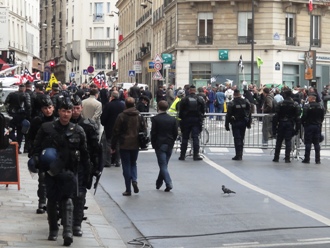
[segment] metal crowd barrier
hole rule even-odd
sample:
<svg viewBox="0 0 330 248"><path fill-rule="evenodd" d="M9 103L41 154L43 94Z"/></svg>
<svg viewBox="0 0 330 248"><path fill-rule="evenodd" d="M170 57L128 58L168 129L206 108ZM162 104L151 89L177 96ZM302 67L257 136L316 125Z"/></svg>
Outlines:
<svg viewBox="0 0 330 248"><path fill-rule="evenodd" d="M225 113L207 113L204 121L203 130L200 137L200 145L203 149L207 147L221 147L234 148L234 142L231 129L229 132L225 130ZM275 148L276 140L275 138L269 138L267 145L263 144L263 140L262 140L264 121L265 119L270 117L270 115L262 114L252 114L252 122L251 129L246 129L244 145L245 148L266 148L273 149ZM325 150L330 149L330 115L326 114L322 127L322 133L324 136L324 140L321 144L321 149ZM294 150L304 150L303 135L303 131L301 131L298 135L293 137L293 146ZM148 128L151 128L151 123L150 118L157 113L141 113L146 117L148 121ZM303 130L302 126L301 130Z"/></svg>

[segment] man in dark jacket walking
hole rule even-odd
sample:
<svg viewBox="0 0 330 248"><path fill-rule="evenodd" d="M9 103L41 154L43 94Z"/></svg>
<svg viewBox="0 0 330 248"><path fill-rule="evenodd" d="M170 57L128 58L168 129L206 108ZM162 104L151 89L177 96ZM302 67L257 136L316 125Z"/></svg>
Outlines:
<svg viewBox="0 0 330 248"><path fill-rule="evenodd" d="M163 100L158 103L158 114L151 119L152 123L151 132L151 142L154 149L157 157L158 163L160 169L158 177L156 181L156 189L159 189L162 185L164 180L166 185L165 192L169 192L173 187L172 181L168 171L168 163L171 156L175 140L178 134L178 130L175 117L168 115L166 111L168 107L168 103Z"/></svg>
<svg viewBox="0 0 330 248"><path fill-rule="evenodd" d="M113 127L115 123L117 117L120 113L124 111L125 107L124 103L119 100L119 91L113 91L110 96L110 100L105 106L101 115L101 123L104 127L104 131L102 135L103 157L105 167L110 167L113 163L117 167L121 166L120 165L119 147L117 142L116 148L116 152L112 154L110 153L112 134ZM112 159L114 163L111 162Z"/></svg>
<svg viewBox="0 0 330 248"><path fill-rule="evenodd" d="M111 149L112 153L116 150L116 146L119 141L119 151L122 163L123 174L125 181L125 185L126 189L122 196L131 196L131 183L135 192L133 193L138 193L139 191L137 180L137 161L139 150L139 142L138 138L140 126L138 123L142 120L144 123L144 118L140 118L139 111L134 107L135 99L129 96L125 101L126 108L123 112L119 114L115 122L112 134L111 145ZM143 127L146 127L145 123Z"/></svg>

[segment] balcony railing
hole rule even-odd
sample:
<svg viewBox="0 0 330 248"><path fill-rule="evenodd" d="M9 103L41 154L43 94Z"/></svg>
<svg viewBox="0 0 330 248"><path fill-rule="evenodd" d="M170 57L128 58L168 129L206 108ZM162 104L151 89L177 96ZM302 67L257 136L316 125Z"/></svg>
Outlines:
<svg viewBox="0 0 330 248"><path fill-rule="evenodd" d="M286 37L286 45L288 45L295 46L296 44L296 38L294 37Z"/></svg>
<svg viewBox="0 0 330 248"><path fill-rule="evenodd" d="M238 44L251 44L252 37L246 36L238 36Z"/></svg>
<svg viewBox="0 0 330 248"><path fill-rule="evenodd" d="M212 44L213 42L213 36L198 36L198 44L202 45L205 44Z"/></svg>
<svg viewBox="0 0 330 248"><path fill-rule="evenodd" d="M97 13L93 14L93 22L104 22L104 14L102 13Z"/></svg>
<svg viewBox="0 0 330 248"><path fill-rule="evenodd" d="M312 43L311 46L316 47L321 47L321 40L319 39L312 39Z"/></svg>
<svg viewBox="0 0 330 248"><path fill-rule="evenodd" d="M94 39L92 40L86 40L86 50L89 52L113 52L115 49L115 39Z"/></svg>

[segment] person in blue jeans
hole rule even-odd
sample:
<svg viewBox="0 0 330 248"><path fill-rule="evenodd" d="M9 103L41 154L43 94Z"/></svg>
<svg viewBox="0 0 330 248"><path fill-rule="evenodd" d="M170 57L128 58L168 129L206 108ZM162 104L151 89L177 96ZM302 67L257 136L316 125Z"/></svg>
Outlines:
<svg viewBox="0 0 330 248"><path fill-rule="evenodd" d="M216 98L218 103L219 103L215 108L215 112L218 113L223 113L224 109L224 103L226 99L226 97L224 93L221 89L221 88L216 92L215 97ZM218 116L217 115L216 120L218 120L222 121L222 116Z"/></svg>
<svg viewBox="0 0 330 248"><path fill-rule="evenodd" d="M122 196L131 196L131 183L135 192L133 193L138 193L139 191L137 180L137 161L139 150L139 143L138 138L140 118L139 117L140 112L135 108L135 99L129 96L125 101L125 110L117 116L112 133L111 148L111 153L115 152L116 148L117 142L119 142L119 153L121 158L122 164L123 174L125 181L125 185L126 189ZM146 127L145 123L143 127ZM144 118L141 119L144 121Z"/></svg>
<svg viewBox="0 0 330 248"><path fill-rule="evenodd" d="M166 111L168 108L168 103L163 100L158 103L158 114L151 118L152 125L151 130L151 142L152 146L155 150L160 170L156 182L156 189L160 189L164 181L166 186L165 192L169 192L173 187L172 181L170 175L168 171L168 163L172 154L173 146L178 134L178 130L176 118L167 114Z"/></svg>

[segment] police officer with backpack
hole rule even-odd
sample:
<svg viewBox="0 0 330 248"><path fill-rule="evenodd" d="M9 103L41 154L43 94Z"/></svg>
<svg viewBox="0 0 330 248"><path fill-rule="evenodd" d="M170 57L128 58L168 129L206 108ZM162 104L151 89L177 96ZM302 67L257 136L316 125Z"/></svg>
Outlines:
<svg viewBox="0 0 330 248"><path fill-rule="evenodd" d="M235 151L236 155L231 159L239 161L242 160L244 141L246 128L251 128L251 124L252 120L251 115L251 107L250 103L247 99L243 99L241 96L240 91L236 89L233 94L233 100L228 103L225 124L226 131L230 131L229 125L230 123L232 127L232 131L234 139Z"/></svg>
<svg viewBox="0 0 330 248"><path fill-rule="evenodd" d="M193 160L197 161L203 159L199 154L200 145L199 144L199 134L201 133L205 111L205 103L202 97L196 96L196 87L192 84L189 89L189 94L181 100L180 104L179 115L180 120L181 118L180 126L182 134L181 152L180 155L179 160L185 160L189 137L190 133L193 141Z"/></svg>
<svg viewBox="0 0 330 248"><path fill-rule="evenodd" d="M81 114L82 112L82 102L78 95L71 95L71 101L73 104L73 112L71 117L70 122L77 124L82 127L86 135L87 147L92 165L89 183L89 185L86 185L86 181L83 179L86 173L82 166L78 172L78 195L75 196L73 200L74 207L73 216L73 236L82 236L81 224L83 220L84 214L84 208L86 200L86 195L87 189L91 189L92 179L94 175L98 181L103 169L102 162L102 149L98 139L99 135L98 130L98 126L96 122L88 118L83 118Z"/></svg>
<svg viewBox="0 0 330 248"><path fill-rule="evenodd" d="M41 104L40 110L42 114L41 116L37 116L32 119L31 124L29 131L28 140L30 144L33 144L36 137L38 131L42 125L42 124L47 122L51 122L55 120L53 103L48 95L43 95L44 97L40 101L40 106ZM45 172L42 168L38 168L38 188L37 194L39 199L39 203L36 212L38 214L42 214L45 212L46 204L46 193L45 176ZM30 147L28 156L32 159L29 163L33 160L33 148ZM38 160L33 162L38 164ZM40 165L36 164L37 168Z"/></svg>
<svg viewBox="0 0 330 248"><path fill-rule="evenodd" d="M308 103L304 106L301 120L304 127L304 135L305 151L305 155L304 159L301 163L310 163L310 159L311 145L314 144L315 154L315 163L320 165L320 144L322 123L324 120L324 113L325 115L324 109L320 103L316 102L316 94L310 93L308 96Z"/></svg>
<svg viewBox="0 0 330 248"><path fill-rule="evenodd" d="M292 99L292 90L285 90L283 93L284 100L277 105L275 113L273 117L273 136L277 135L274 158L272 162L279 162L279 157L282 144L283 140L285 140L285 163L289 163L291 162L290 158L290 154L292 149L292 137L298 134L300 128L301 122L300 118L301 110L299 104Z"/></svg>

